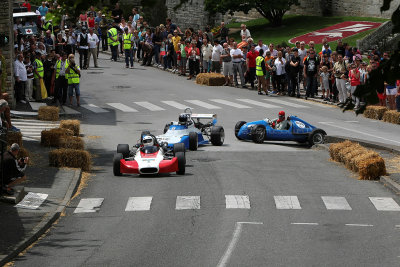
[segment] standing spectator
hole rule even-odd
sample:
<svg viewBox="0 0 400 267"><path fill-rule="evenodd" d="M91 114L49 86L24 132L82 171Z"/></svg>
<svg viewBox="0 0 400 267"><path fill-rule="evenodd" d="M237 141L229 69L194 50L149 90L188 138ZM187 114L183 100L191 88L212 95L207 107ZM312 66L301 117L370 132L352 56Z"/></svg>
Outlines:
<svg viewBox="0 0 400 267"><path fill-rule="evenodd" d="M350 68L349 75L350 89L352 100L353 100L353 104L355 104L355 109L359 109L360 105L360 101L359 97L354 96L354 93L358 85L360 85L360 72L356 66L356 64L354 63L352 63ZM394 104L394 94L393 96L393 104ZM394 105L393 105L393 109L394 109ZM394 88L395 90L395 85Z"/></svg>
<svg viewBox="0 0 400 267"><path fill-rule="evenodd" d="M293 96L297 95L297 98L300 98L299 77L299 73L301 69L300 66L300 62L301 62L297 48L293 48L293 54L294 55L289 58L289 74L288 72L290 86L289 84L288 89L288 95Z"/></svg>
<svg viewBox="0 0 400 267"><path fill-rule="evenodd" d="M39 12L41 17L45 17L48 11L48 8L45 4L45 2L42 2L41 6L37 9Z"/></svg>
<svg viewBox="0 0 400 267"><path fill-rule="evenodd" d="M314 41L310 41L308 47L309 45L309 49L313 49L315 52L315 45ZM316 54L315 56L317 57Z"/></svg>
<svg viewBox="0 0 400 267"><path fill-rule="evenodd" d="M331 78L331 74L333 67L332 61L330 57L329 57L327 53L324 53L322 59L320 63L321 69L325 66L327 70L326 73L326 75L323 71L320 76L321 76L321 81L325 79L328 79L327 86L326 86L321 83L322 93L322 94L321 98L325 100L325 101L329 101L332 93L331 87L332 88Z"/></svg>
<svg viewBox="0 0 400 267"><path fill-rule="evenodd" d="M247 88L246 84L245 86L245 80L242 65L243 54L241 50L238 48L237 47L237 43L235 42L233 42L233 47L230 52L231 58L232 56L233 66L233 72L234 76L235 86L238 86L237 73L239 73L241 84L242 88Z"/></svg>
<svg viewBox="0 0 400 267"><path fill-rule="evenodd" d="M305 100L309 97L313 98L316 93L317 89L317 83L318 67L320 64L319 60L316 56L315 50L313 49L309 49L309 57L306 58L304 64L303 74L306 81L307 87Z"/></svg>
<svg viewBox="0 0 400 267"><path fill-rule="evenodd" d="M174 47L172 40L173 35L172 34L168 34L168 39L166 43L166 54L164 64L164 70L168 69L166 68L170 69L173 67L171 66L174 60L174 56L175 52Z"/></svg>
<svg viewBox="0 0 400 267"><path fill-rule="evenodd" d="M140 16L138 12L137 8L133 8L132 11L133 20L135 23L135 25L138 20L139 20Z"/></svg>
<svg viewBox="0 0 400 267"><path fill-rule="evenodd" d="M338 61L334 64L333 71L336 80L335 81L339 95L339 101L338 106L343 106L347 98L347 89L345 84L346 82L344 78L344 76L347 71L346 63L345 63L341 54L337 54L337 59Z"/></svg>
<svg viewBox="0 0 400 267"><path fill-rule="evenodd" d="M102 17L102 13L100 10L98 13L97 11L97 16L95 18L95 24L98 24L99 25L101 21L103 16Z"/></svg>
<svg viewBox="0 0 400 267"><path fill-rule="evenodd" d="M128 28L127 27L124 29L123 40L123 46L125 54L125 67L128 68L129 68L129 62L132 70L133 68L133 55L134 41L133 34L132 34L128 32Z"/></svg>
<svg viewBox="0 0 400 267"><path fill-rule="evenodd" d="M277 95L283 95L285 94L284 90L285 86L285 65L286 61L283 57L282 51L280 51L278 52L278 56L275 60L274 65L276 69L276 71Z"/></svg>
<svg viewBox="0 0 400 267"><path fill-rule="evenodd" d="M223 49L219 42L215 38L212 54L212 72L219 73L221 72L221 64L220 57L223 50Z"/></svg>
<svg viewBox="0 0 400 267"><path fill-rule="evenodd" d="M64 38L63 38L61 33L58 33L57 36L57 38L55 42L55 50L56 54L61 54L61 52L64 52L66 47L66 42Z"/></svg>
<svg viewBox="0 0 400 267"><path fill-rule="evenodd" d="M261 48L264 52L264 53L266 52L268 48L267 47L264 43L263 45L263 41L260 39L258 42L258 44L255 48L256 51L259 51ZM260 55L263 56L265 55Z"/></svg>
<svg viewBox="0 0 400 267"><path fill-rule="evenodd" d="M341 56L344 57L345 55L345 49L344 47L341 39L340 38L337 42L336 52L339 54L343 55Z"/></svg>
<svg viewBox="0 0 400 267"><path fill-rule="evenodd" d="M67 98L68 81L66 73L66 69L68 68L69 64L66 53L63 53L59 56L61 57L56 63L54 67L56 71L54 73L52 79L55 83L54 98L53 103L57 103L57 99L60 105L65 105Z"/></svg>
<svg viewBox="0 0 400 267"><path fill-rule="evenodd" d="M80 107L80 75L81 77L79 65L78 67L75 62L75 58L73 55L69 55L68 60L69 60L69 64L66 70L67 78L68 76L68 89L69 101L69 105L72 105L74 93L75 90L76 102L77 100L77 106Z"/></svg>
<svg viewBox="0 0 400 267"><path fill-rule="evenodd" d="M177 27L174 23L173 25L171 18L167 18L166 21L166 27L170 29L169 30L168 32L172 34L172 32L173 34L176 29L177 31Z"/></svg>
<svg viewBox="0 0 400 267"><path fill-rule="evenodd" d="M41 95L41 91L40 80L43 80L44 74L44 70L42 60L43 60L45 56L39 53L36 53L35 55L36 57L34 62L33 63L34 78L35 92L35 97L36 101L38 101L42 99Z"/></svg>
<svg viewBox="0 0 400 267"><path fill-rule="evenodd" d="M271 55L271 53L268 49L265 53L265 58L264 58L266 69L266 74L265 78L266 82L266 87L267 93L270 89L271 80L272 74L272 67L274 60L274 59Z"/></svg>
<svg viewBox="0 0 400 267"><path fill-rule="evenodd" d="M87 68L88 68L90 64L90 59L92 55L93 57L94 63L94 67L97 68L98 68L97 57L97 48L99 43L99 39L97 35L97 34L94 33L94 29L93 28L89 28L88 41L88 45L89 51L88 55Z"/></svg>
<svg viewBox="0 0 400 267"><path fill-rule="evenodd" d="M24 0L26 1L21 5L24 7L26 7L28 12L31 12L31 6L28 0Z"/></svg>
<svg viewBox="0 0 400 267"><path fill-rule="evenodd" d="M79 34L77 38L77 43L79 51L79 62L83 69L87 69L88 64L87 60L88 56L88 48L89 50L88 43L88 35L86 32L86 28L84 25L82 28L82 33ZM83 62L83 66L82 64Z"/></svg>
<svg viewBox="0 0 400 267"><path fill-rule="evenodd" d="M270 43L269 46L269 50L271 54L272 57L277 58L278 54L278 51L274 49L274 44Z"/></svg>
<svg viewBox="0 0 400 267"><path fill-rule="evenodd" d="M194 40L191 45L192 45L187 54L189 61L189 76L187 79L189 80L193 78L193 77L196 73L196 66L197 56L198 58L200 56L200 52L198 48L196 47L196 43Z"/></svg>
<svg viewBox="0 0 400 267"><path fill-rule="evenodd" d="M256 74L258 81L258 95L262 95L262 94L261 90L263 89L266 95L268 95L268 91L267 90L265 77L267 72L265 60L263 56L265 50L261 49L257 52L259 52L259 56L256 59Z"/></svg>
<svg viewBox="0 0 400 267"><path fill-rule="evenodd" d="M229 29L225 27L225 23L223 22L221 22L220 37L221 35L221 43L224 43L229 41L229 35L228 37L229 31Z"/></svg>
<svg viewBox="0 0 400 267"><path fill-rule="evenodd" d="M210 70L211 61L213 49L213 46L212 46L210 41L206 39L203 39L203 44L201 48L202 56L203 56L202 61L202 69L204 73L208 73Z"/></svg>
<svg viewBox="0 0 400 267"><path fill-rule="evenodd" d="M25 93L25 100L28 101L34 101L33 96L33 77L34 79L33 70L33 66L30 60L29 54L25 56L24 64L26 68L27 72L27 77Z"/></svg>
<svg viewBox="0 0 400 267"><path fill-rule="evenodd" d="M76 38L74 33L68 29L66 29L66 36L67 40L66 51L65 51L67 55L71 54L75 54L76 44Z"/></svg>
<svg viewBox="0 0 400 267"><path fill-rule="evenodd" d="M229 48L227 43L224 43L223 48L223 50L220 57L222 61L222 63L223 73L225 78L225 82L224 86L232 86L233 78L233 67L232 58L230 54L230 48Z"/></svg>
<svg viewBox="0 0 400 267"><path fill-rule="evenodd" d="M95 22L95 18L93 13L91 12L89 12L89 17L87 19L88 26L89 30L90 28L94 28Z"/></svg>
<svg viewBox="0 0 400 267"><path fill-rule="evenodd" d="M254 90L254 82L256 78L256 59L259 55L259 52L255 50L256 45L254 43L251 47L249 52L247 52L246 57L246 64L248 69L247 72L247 76L250 82L252 90L253 88Z"/></svg>
<svg viewBox="0 0 400 267"><path fill-rule="evenodd" d="M54 49L54 41L50 30L47 30L46 33L46 35L44 39L44 44L46 48L46 51L50 51L50 50Z"/></svg>
<svg viewBox="0 0 400 267"><path fill-rule="evenodd" d="M214 43L214 38L212 33L210 29L210 26L206 26L204 34L206 34L207 38L207 39L211 45Z"/></svg>
<svg viewBox="0 0 400 267"><path fill-rule="evenodd" d="M173 44L175 53L174 58L174 63L173 61L174 67L173 73L178 73L177 62L176 52L180 51L179 48L179 46L181 38L178 34L178 30L174 30L174 37L173 35L172 40ZM191 55L187 55L188 57Z"/></svg>
<svg viewBox="0 0 400 267"><path fill-rule="evenodd" d="M24 103L25 105L26 101L24 99L26 85L27 77L27 71L25 66L23 62L23 55L18 53L17 58L17 59L14 64L15 87L15 89L16 99L18 103Z"/></svg>
<svg viewBox="0 0 400 267"><path fill-rule="evenodd" d="M397 80L396 85L397 89L396 100L396 104L397 112L400 112L400 80Z"/></svg>
<svg viewBox="0 0 400 267"><path fill-rule="evenodd" d="M99 40L97 43L96 52L97 50L97 58L99 58L100 47L102 32L98 24L96 23L95 25L94 32L97 36Z"/></svg>
<svg viewBox="0 0 400 267"><path fill-rule="evenodd" d="M329 99L328 97L330 90L330 74L326 65L325 65L321 67L320 80L321 87L322 91L322 98L326 101L330 100ZM326 96L325 94L326 91Z"/></svg>
<svg viewBox="0 0 400 267"><path fill-rule="evenodd" d="M0 47L0 93L3 93L5 91L6 79L7 75L6 62L5 58L2 53L2 49Z"/></svg>
<svg viewBox="0 0 400 267"><path fill-rule="evenodd" d="M108 37L107 39L108 28L107 21L105 15L102 15L102 20L100 22L99 26L101 30L102 34L101 38L102 42L102 51L107 51L108 49Z"/></svg>
<svg viewBox="0 0 400 267"><path fill-rule="evenodd" d="M57 59L54 50L52 50L46 57L46 61L45 59L43 63L44 73L44 81L47 92L48 95L52 94L53 89L52 88L52 79L55 69L54 67Z"/></svg>
<svg viewBox="0 0 400 267"><path fill-rule="evenodd" d="M88 20L87 15L87 13L85 12L81 14L80 14L79 18L79 22L81 26L83 26L87 27L87 18Z"/></svg>
<svg viewBox="0 0 400 267"><path fill-rule="evenodd" d="M116 9L112 10L112 15L110 16L114 19L114 23L115 21L118 25L120 23L122 18L123 18L123 12L120 8L119 2L115 4L115 8Z"/></svg>
<svg viewBox="0 0 400 267"><path fill-rule="evenodd" d="M158 25L155 29L155 33L153 34L152 41L154 48L154 55L156 67L160 67L161 66L159 56L160 58L160 50L162 43L163 38L159 27ZM179 45L181 44L178 44L178 48L179 50Z"/></svg>
<svg viewBox="0 0 400 267"><path fill-rule="evenodd" d="M181 39L181 43L179 47L180 49L180 54L181 58L180 63L180 76L186 76L186 70L187 58L188 52L190 48L190 41L188 40L187 39L185 43L185 40Z"/></svg>
<svg viewBox="0 0 400 267"><path fill-rule="evenodd" d="M243 35L246 42L247 42L248 38L251 38L251 35L249 30L247 29L245 24L241 24L241 28L240 35L241 36L243 37Z"/></svg>

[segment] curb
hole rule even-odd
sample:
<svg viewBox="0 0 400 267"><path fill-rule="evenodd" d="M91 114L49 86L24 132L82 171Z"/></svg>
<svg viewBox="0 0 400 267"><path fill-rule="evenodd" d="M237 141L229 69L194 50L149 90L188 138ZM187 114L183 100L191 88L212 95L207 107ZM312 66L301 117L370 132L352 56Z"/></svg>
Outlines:
<svg viewBox="0 0 400 267"><path fill-rule="evenodd" d="M82 170L80 168L79 170L75 170L74 177L73 177L66 193L62 202L58 206L58 207L55 211L51 212L37 225L30 231L30 236L26 238L17 244L14 249L10 254L0 256L0 266L2 266L9 262L33 243L49 229L52 225L61 215L65 210L68 203L73 195L76 191L79 185L81 178L82 174Z"/></svg>
<svg viewBox="0 0 400 267"><path fill-rule="evenodd" d="M400 147L398 146L390 146L386 144L377 142L368 142L364 140L339 136L326 136L326 139L327 143L331 143L342 142L346 140L350 140L350 141L359 143L360 145L374 149L378 149L383 150L400 155ZM391 176L381 176L379 182L384 186L388 188L394 192L396 194L400 194L400 184L398 183L394 180L389 177ZM324 144L320 145L313 146L319 149L329 150L329 146L327 144Z"/></svg>

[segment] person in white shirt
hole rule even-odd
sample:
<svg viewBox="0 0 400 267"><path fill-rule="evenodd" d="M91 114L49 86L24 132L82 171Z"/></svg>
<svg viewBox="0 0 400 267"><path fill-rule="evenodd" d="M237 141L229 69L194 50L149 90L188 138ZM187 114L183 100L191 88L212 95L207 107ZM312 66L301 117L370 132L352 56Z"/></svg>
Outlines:
<svg viewBox="0 0 400 267"><path fill-rule="evenodd" d="M213 46L211 44L207 39L203 39L203 44L201 48L201 52L203 57L202 62L202 68L205 73L209 72L211 60L213 50Z"/></svg>
<svg viewBox="0 0 400 267"><path fill-rule="evenodd" d="M235 42L233 42L233 47L230 51L230 54L232 58L233 66L233 73L234 77L235 85L238 86L237 73L238 71L239 73L240 79L242 88L247 88L245 84L245 80L242 66L243 58L243 52L239 49L237 47L237 43Z"/></svg>
<svg viewBox="0 0 400 267"><path fill-rule="evenodd" d="M221 59L220 57L223 50L223 48L216 39L214 42L214 48L213 46L211 61L212 59L212 72L220 73L221 71Z"/></svg>
<svg viewBox="0 0 400 267"><path fill-rule="evenodd" d="M249 30L247 29L245 24L241 24L241 29L240 36L242 36L243 37L244 35L244 40L247 42L248 39L251 38L251 35Z"/></svg>
<svg viewBox="0 0 400 267"><path fill-rule="evenodd" d="M272 57L276 58L278 55L278 51L274 49L274 46L271 42L269 45L269 50L271 54Z"/></svg>
<svg viewBox="0 0 400 267"><path fill-rule="evenodd" d="M94 29L93 28L89 28L88 41L89 52L88 57L88 62L87 67L89 67L90 63L90 59L92 55L93 57L95 69L96 68L98 67L97 58L97 48L99 41L99 40L98 36L94 33Z"/></svg>
<svg viewBox="0 0 400 267"><path fill-rule="evenodd" d="M77 43L79 50L79 65L82 66L83 69L87 69L88 62L87 62L89 46L88 48L88 35L86 32L86 28L84 25L82 28L82 33L79 34L77 38ZM83 66L82 64L83 62Z"/></svg>
<svg viewBox="0 0 400 267"><path fill-rule="evenodd" d="M24 103L25 105L26 101L24 99L26 85L27 77L27 70L24 63L23 62L23 55L18 53L17 58L17 59L14 64L15 87L16 95L16 99L18 103Z"/></svg>
<svg viewBox="0 0 400 267"><path fill-rule="evenodd" d="M274 64L276 68L276 73L277 91L277 95L284 95L285 79L285 65L286 61L285 58L282 57L282 53L280 50L278 53L278 58L276 58Z"/></svg>
<svg viewBox="0 0 400 267"><path fill-rule="evenodd" d="M262 56L266 56L265 55L266 52L268 48L265 44L264 45L262 40L261 39L260 41L259 39L258 44L255 48L256 51L259 52L261 48L264 52L264 55L260 55Z"/></svg>

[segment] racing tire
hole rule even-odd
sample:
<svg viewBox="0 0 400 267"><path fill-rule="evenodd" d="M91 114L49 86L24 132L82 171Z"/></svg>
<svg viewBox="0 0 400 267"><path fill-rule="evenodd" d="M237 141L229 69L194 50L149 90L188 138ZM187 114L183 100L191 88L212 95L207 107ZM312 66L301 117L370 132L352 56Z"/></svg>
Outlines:
<svg viewBox="0 0 400 267"><path fill-rule="evenodd" d="M168 131L170 126L172 125L170 124L166 124L163 131L164 134Z"/></svg>
<svg viewBox="0 0 400 267"><path fill-rule="evenodd" d="M252 127L251 134L253 142L258 143L263 143L265 139L266 135L266 129L262 125L258 125L253 128Z"/></svg>
<svg viewBox="0 0 400 267"><path fill-rule="evenodd" d="M185 154L182 152L177 152L175 156L177 157L178 163L178 171L177 169L176 174L180 175L184 175L185 173L186 161Z"/></svg>
<svg viewBox="0 0 400 267"><path fill-rule="evenodd" d="M129 156L130 153L129 146L128 144L118 144L117 149L117 153L121 153L123 157L124 158L130 157Z"/></svg>
<svg viewBox="0 0 400 267"><path fill-rule="evenodd" d="M308 141L309 145L312 146L316 144L324 144L325 142L325 137L326 133L322 130L314 130L310 135Z"/></svg>
<svg viewBox="0 0 400 267"><path fill-rule="evenodd" d="M246 122L244 121L241 121L237 122L234 129L235 137L239 140L244 140L238 136L238 134L241 128L245 123L246 125Z"/></svg>
<svg viewBox="0 0 400 267"><path fill-rule="evenodd" d="M113 162L113 172L114 176L122 176L122 174L120 168L120 160L123 159L123 155L121 153L117 153L114 155Z"/></svg>
<svg viewBox="0 0 400 267"><path fill-rule="evenodd" d="M151 134L150 131L142 131L141 134L141 141L143 138L143 136L150 135Z"/></svg>
<svg viewBox="0 0 400 267"><path fill-rule="evenodd" d="M173 153L175 157L176 153L181 152L183 152L185 155L186 149L186 148L184 144L185 143L175 143L177 144L173 144Z"/></svg>
<svg viewBox="0 0 400 267"><path fill-rule="evenodd" d="M194 151L196 151L198 147L198 134L195 132L190 132L189 135L189 150Z"/></svg>
<svg viewBox="0 0 400 267"><path fill-rule="evenodd" d="M211 140L212 145L217 146L222 146L224 142L225 136L224 130L222 126L213 126L211 129L210 142Z"/></svg>

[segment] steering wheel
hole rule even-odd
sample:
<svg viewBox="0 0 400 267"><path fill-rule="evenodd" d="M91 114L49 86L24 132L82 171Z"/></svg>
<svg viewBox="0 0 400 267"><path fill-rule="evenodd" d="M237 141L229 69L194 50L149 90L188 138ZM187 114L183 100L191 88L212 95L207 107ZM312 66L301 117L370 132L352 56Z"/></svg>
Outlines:
<svg viewBox="0 0 400 267"><path fill-rule="evenodd" d="M184 109L184 113L190 114L191 116L192 112L192 108L188 107Z"/></svg>

